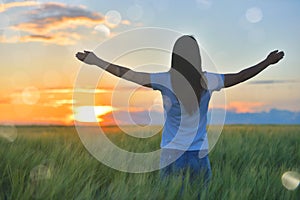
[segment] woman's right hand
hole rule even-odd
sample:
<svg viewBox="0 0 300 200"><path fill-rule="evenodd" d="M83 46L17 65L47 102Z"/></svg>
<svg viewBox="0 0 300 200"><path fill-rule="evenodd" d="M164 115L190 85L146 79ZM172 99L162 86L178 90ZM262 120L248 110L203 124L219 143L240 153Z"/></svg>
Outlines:
<svg viewBox="0 0 300 200"><path fill-rule="evenodd" d="M97 59L98 60L100 59L92 52L84 50L84 52L78 52L76 55L77 59L78 59L83 62L87 64L94 65L98 64L97 63Z"/></svg>

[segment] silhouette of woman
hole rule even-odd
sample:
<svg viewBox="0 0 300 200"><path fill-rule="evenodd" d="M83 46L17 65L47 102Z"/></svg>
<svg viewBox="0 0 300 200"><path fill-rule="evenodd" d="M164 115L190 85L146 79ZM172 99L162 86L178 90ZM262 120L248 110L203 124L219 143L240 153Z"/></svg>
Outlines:
<svg viewBox="0 0 300 200"><path fill-rule="evenodd" d="M210 162L208 156L208 144L206 127L208 106L212 92L233 86L245 81L255 76L265 69L269 66L278 62L284 57L284 52L276 50L272 52L261 62L251 67L245 69L237 73L225 74L221 74L206 72L202 71L201 57L199 47L195 37L188 35L184 35L176 40L172 53L171 67L168 72L154 73L149 73L137 72L133 70L107 62L98 57L92 52L86 51L77 53L75 57L87 64L95 65L103 69L116 76L153 89L161 92L163 99L163 105L165 113L165 122L162 133L161 145L162 151L160 160L162 168L161 173L162 178L182 171L184 176L188 170L191 181L201 174L204 176L204 183L207 184L211 177L211 171Z"/></svg>

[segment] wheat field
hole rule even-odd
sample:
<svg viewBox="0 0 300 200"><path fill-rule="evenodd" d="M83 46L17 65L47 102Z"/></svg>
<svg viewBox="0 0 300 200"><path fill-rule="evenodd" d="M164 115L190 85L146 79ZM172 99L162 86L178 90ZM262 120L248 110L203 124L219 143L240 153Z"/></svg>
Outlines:
<svg viewBox="0 0 300 200"><path fill-rule="evenodd" d="M74 127L52 126L16 126L17 137L12 139L7 136L10 127L1 126L0 149L0 199L6 200L25 199L157 199L196 199L200 196L205 199L300 199L299 187L295 190L287 190L282 184L281 179L283 172L292 171L300 172L300 126L266 125L262 126L246 125L225 126L215 147L209 154L211 162L213 177L206 191L200 185L191 187L187 181L183 181L176 176L163 180L159 179L159 171L137 174L121 172L106 166L94 158L84 147ZM134 150L138 152L146 152L158 149L161 135L159 134L147 139L129 137L116 127L106 127L106 133L111 140L122 148L128 150ZM183 187L183 193L179 193Z"/></svg>

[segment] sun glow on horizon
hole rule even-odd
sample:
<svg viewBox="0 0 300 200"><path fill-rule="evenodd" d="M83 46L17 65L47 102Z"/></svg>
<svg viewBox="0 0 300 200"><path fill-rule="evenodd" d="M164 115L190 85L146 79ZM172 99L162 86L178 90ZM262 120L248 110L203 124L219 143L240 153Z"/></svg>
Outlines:
<svg viewBox="0 0 300 200"><path fill-rule="evenodd" d="M111 106L81 106L79 107L74 108L74 120L81 122L100 122L104 120L100 117L116 109Z"/></svg>

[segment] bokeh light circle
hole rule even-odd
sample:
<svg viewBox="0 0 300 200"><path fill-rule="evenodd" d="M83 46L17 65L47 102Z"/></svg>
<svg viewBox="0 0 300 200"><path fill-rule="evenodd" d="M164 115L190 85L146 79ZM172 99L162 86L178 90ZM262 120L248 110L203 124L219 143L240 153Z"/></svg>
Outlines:
<svg viewBox="0 0 300 200"><path fill-rule="evenodd" d="M96 30L102 34L106 37L109 37L110 35L110 30L106 25L102 24L98 25L94 28Z"/></svg>
<svg viewBox="0 0 300 200"><path fill-rule="evenodd" d="M247 20L251 23L257 23L261 21L263 17L263 14L261 9L257 7L253 7L248 9L247 10L245 14Z"/></svg>
<svg viewBox="0 0 300 200"><path fill-rule="evenodd" d="M42 180L50 179L52 175L52 173L50 167L49 167L45 165L41 164L33 168L30 172L30 176L29 176L32 181L34 182Z"/></svg>
<svg viewBox="0 0 300 200"><path fill-rule="evenodd" d="M17 137L18 133L17 129L14 125L8 124L9 125L0 126L0 137L1 137L5 139L10 142L14 142Z"/></svg>
<svg viewBox="0 0 300 200"><path fill-rule="evenodd" d="M40 93L38 89L39 88L33 87L35 86L31 86L29 87L28 87L24 89L23 89L22 93L22 97L23 103L30 105L34 105L35 104L39 101L40 97Z"/></svg>
<svg viewBox="0 0 300 200"><path fill-rule="evenodd" d="M287 172L286 172L282 175L281 180L284 187L289 190L294 190L298 188L300 183L300 174L294 171L289 171Z"/></svg>
<svg viewBox="0 0 300 200"><path fill-rule="evenodd" d="M122 19L121 15L118 11L114 10L112 10L108 11L105 15L105 20L107 24L111 26L116 26L120 24L118 23L120 23Z"/></svg>
<svg viewBox="0 0 300 200"><path fill-rule="evenodd" d="M130 152L119 147L112 142L106 135L107 134L97 122L90 122L86 124L75 117L75 123L76 129L82 142L88 151L97 159L104 164L114 169L126 172L137 173L151 172L162 168L175 161L181 154L178 155L162 165L160 163L161 149L155 150L151 152L141 153ZM106 61L113 63L124 55L130 55L130 53L142 50L148 51L150 49L168 52L168 59L169 59L175 42L182 34L173 30L158 28L140 28L122 33L98 45L93 52ZM86 105L89 106L95 106L95 95L90 93L83 94L81 88L87 88L95 90L103 76L104 71L100 69L91 67L84 65L80 70L78 74L73 93L73 99L76 104L73 104L73 110L78 110L78 107ZM220 113L212 113L211 117L208 119L208 123L212 124L219 121L218 128L208 127L208 138L210 138L208 152L212 149L221 133L224 124L225 116L225 110L220 117ZM116 103L123 101L125 107L129 105L128 98L137 89L133 87L128 89L128 97L123 99L118 98L118 89L113 90L112 95L112 107ZM129 113L128 120L142 132L145 130L149 131L149 125L141 126L132 120ZM147 109L151 121L155 110L158 110L157 99L156 102ZM136 137L145 138L156 134L161 130L161 126L156 132L149 132L145 135L135 135ZM117 127L127 134L131 134L132 129L127 129L119 123ZM204 60L210 59L206 52L200 45L201 55ZM189 138L185 148L188 148L195 136L195 134ZM119 85L123 85L124 79L118 79L115 89ZM179 78L182 77L183 81L188 81L179 73L175 70L173 74L177 74ZM211 60L204 64L204 66L210 65L216 70ZM114 118L118 118L119 113L116 111L112 111ZM224 96L220 96L225 106L225 94L221 92ZM94 112L93 120L97 121L97 117ZM174 141L178 140L179 136L175 136ZM186 89L191 87L188 82ZM158 81L156 84L165 84ZM179 128L183 125L182 119ZM200 121L195 118L194 122ZM191 127L198 127L198 124ZM122 77L126 79L126 74ZM162 85L168 88L168 85ZM104 69L108 66L103 66ZM164 62L162 65L166 65Z"/></svg>
<svg viewBox="0 0 300 200"><path fill-rule="evenodd" d="M53 167L51 164L47 163L44 163L40 164L31 169L29 176L30 180L29 185L30 183L30 189L32 196L32 198L37 199L41 199L41 194L42 190L45 186L45 181L49 181L52 178L53 174Z"/></svg>

